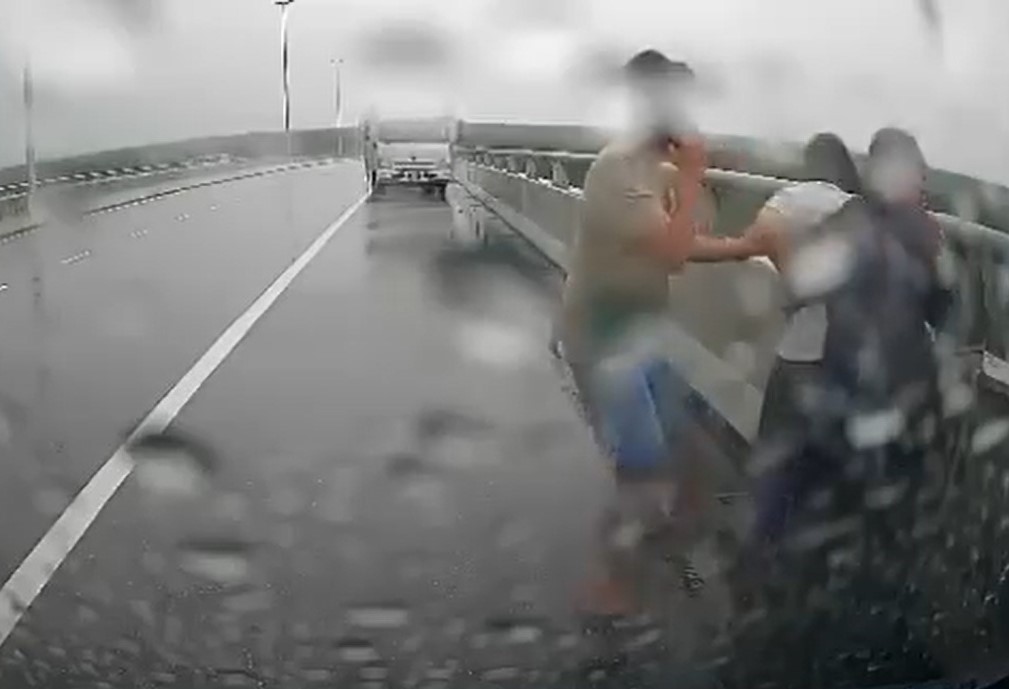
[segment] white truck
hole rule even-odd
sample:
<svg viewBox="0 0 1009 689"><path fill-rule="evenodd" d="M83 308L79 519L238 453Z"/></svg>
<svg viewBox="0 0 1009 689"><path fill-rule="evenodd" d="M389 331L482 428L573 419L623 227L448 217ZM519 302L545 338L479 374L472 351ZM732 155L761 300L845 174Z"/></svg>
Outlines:
<svg viewBox="0 0 1009 689"><path fill-rule="evenodd" d="M446 118L426 119L379 120L368 128L377 142L377 170L375 192L380 195L388 187L399 186L419 188L426 194L438 194L442 199L452 177L450 159L450 144L453 120Z"/></svg>
<svg viewBox="0 0 1009 689"><path fill-rule="evenodd" d="M444 199L445 190L451 179L448 144L430 143L378 143L378 170L376 192L381 193L389 186L405 186L419 188L426 194L437 194Z"/></svg>

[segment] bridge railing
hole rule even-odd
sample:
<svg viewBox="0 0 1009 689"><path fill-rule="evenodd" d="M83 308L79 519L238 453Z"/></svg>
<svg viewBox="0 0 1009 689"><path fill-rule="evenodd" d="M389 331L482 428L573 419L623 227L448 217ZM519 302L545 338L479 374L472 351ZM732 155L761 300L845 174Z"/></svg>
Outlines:
<svg viewBox="0 0 1009 689"><path fill-rule="evenodd" d="M220 159L254 160L293 157L357 157L361 154L360 131L357 127L336 128L292 131L289 136L283 132L251 132L241 134L198 138L165 143L103 151L65 158L39 160L37 170L39 187L107 178L130 172L172 171L194 161ZM0 197L22 195L27 187L25 165L0 168Z"/></svg>
<svg viewBox="0 0 1009 689"><path fill-rule="evenodd" d="M688 365L695 379L691 382L744 437L754 436L760 399L783 323L780 288L776 273L767 261L755 260L736 264L690 266L671 281L673 320L683 331L683 342L676 355L692 352ZM465 209L471 225L502 221L520 233L563 270L566 266L567 251L579 220L582 183L594 156L590 154L518 149L483 149L456 145L453 151L457 177L474 201ZM935 213L946 234L945 262L954 272L958 288L957 329L960 347L972 350L990 367L1004 371L1009 345L1009 234L942 213ZM710 170L706 183L717 212L714 233L727 236L739 234L750 223L766 199L791 180L725 170Z"/></svg>

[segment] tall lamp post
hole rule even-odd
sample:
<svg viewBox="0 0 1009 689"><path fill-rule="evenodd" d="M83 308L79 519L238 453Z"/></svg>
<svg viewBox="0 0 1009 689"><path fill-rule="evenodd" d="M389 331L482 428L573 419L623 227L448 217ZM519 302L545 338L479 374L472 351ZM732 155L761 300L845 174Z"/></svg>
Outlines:
<svg viewBox="0 0 1009 689"><path fill-rule="evenodd" d="M340 131L341 121L342 99L342 92L341 71L344 60L335 58L330 61L331 65L334 69L334 94L335 124L337 143L337 148L336 155L340 158L343 154L343 144L342 135Z"/></svg>
<svg viewBox="0 0 1009 689"><path fill-rule="evenodd" d="M45 428L46 404L49 377L46 303L45 301L43 264L39 247L38 231L30 232L27 240L32 274L33 319L36 359L34 413L30 422L30 435L35 458L45 458L47 449ZM33 224L41 222L41 215L35 199L37 187L36 153L34 131L34 76L30 46L25 57L23 73L23 97L25 146L26 186L24 201L28 222Z"/></svg>
<svg viewBox="0 0 1009 689"><path fill-rule="evenodd" d="M282 53L283 87L284 127L286 133L290 131L291 119L290 96L289 69L288 32L288 8L296 0L274 0L274 4L280 7L281 13L281 39Z"/></svg>
<svg viewBox="0 0 1009 689"><path fill-rule="evenodd" d="M25 127L25 154L27 187L25 199L26 211L32 219L33 199L37 184L36 161L33 120L34 98L34 84L31 57L27 56L25 61L23 77L23 96Z"/></svg>

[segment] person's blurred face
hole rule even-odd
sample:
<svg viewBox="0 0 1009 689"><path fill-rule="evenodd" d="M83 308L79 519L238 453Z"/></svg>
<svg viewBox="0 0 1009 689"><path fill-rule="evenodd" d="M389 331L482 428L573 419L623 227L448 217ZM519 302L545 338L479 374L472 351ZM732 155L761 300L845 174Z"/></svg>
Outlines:
<svg viewBox="0 0 1009 689"><path fill-rule="evenodd" d="M870 189L881 198L892 203L917 204L921 202L924 190L925 174L920 162L912 157L893 152L881 154L869 161L868 180Z"/></svg>
<svg viewBox="0 0 1009 689"><path fill-rule="evenodd" d="M629 83L629 90L631 105L632 127L658 140L668 140L695 131L688 113L687 92L683 85L667 78L636 78Z"/></svg>

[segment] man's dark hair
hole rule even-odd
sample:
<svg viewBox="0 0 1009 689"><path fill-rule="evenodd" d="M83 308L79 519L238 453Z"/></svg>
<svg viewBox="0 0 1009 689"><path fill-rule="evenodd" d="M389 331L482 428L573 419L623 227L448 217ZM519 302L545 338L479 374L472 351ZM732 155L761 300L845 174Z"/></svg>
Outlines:
<svg viewBox="0 0 1009 689"><path fill-rule="evenodd" d="M690 80L695 76L692 70L685 62L671 60L662 53L654 49L646 49L633 56L625 65L624 72L628 78L636 80L667 80L671 81Z"/></svg>
<svg viewBox="0 0 1009 689"><path fill-rule="evenodd" d="M806 145L804 151L804 161L808 178L814 180L828 182L851 194L861 194L862 190L859 173L848 149L840 137L832 133L818 133Z"/></svg>
<svg viewBox="0 0 1009 689"><path fill-rule="evenodd" d="M924 170L927 166L924 155L915 137L907 131L894 127L886 127L876 132L872 139L869 149L870 160L891 155L900 156L915 162Z"/></svg>

